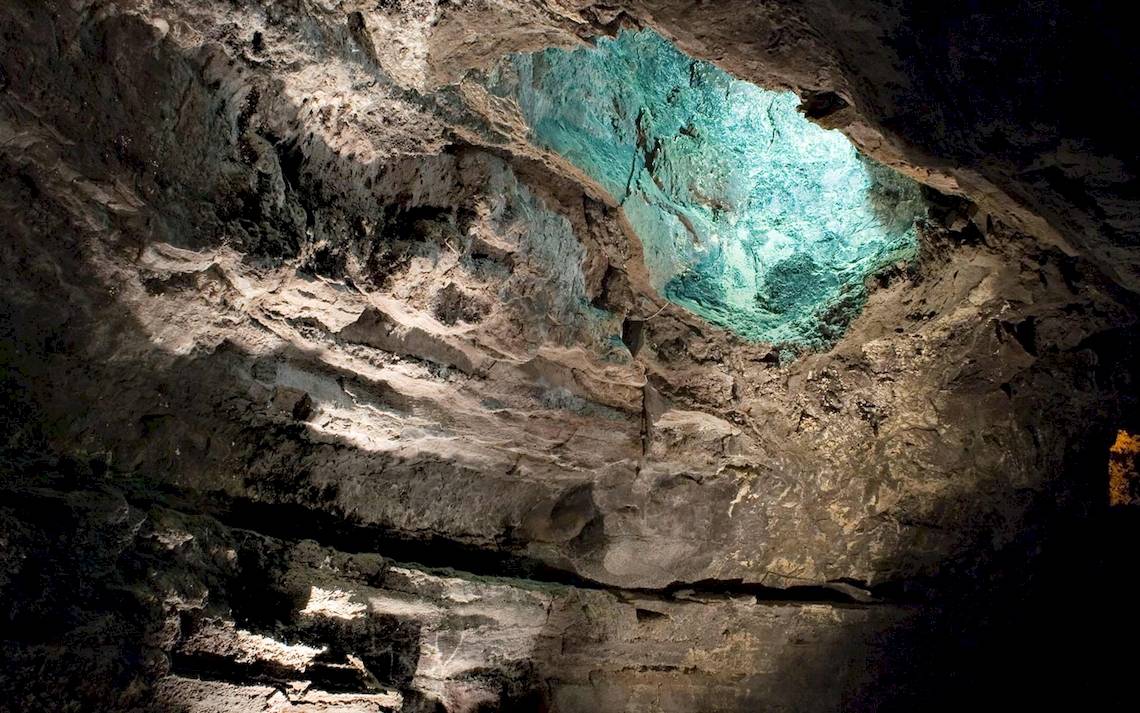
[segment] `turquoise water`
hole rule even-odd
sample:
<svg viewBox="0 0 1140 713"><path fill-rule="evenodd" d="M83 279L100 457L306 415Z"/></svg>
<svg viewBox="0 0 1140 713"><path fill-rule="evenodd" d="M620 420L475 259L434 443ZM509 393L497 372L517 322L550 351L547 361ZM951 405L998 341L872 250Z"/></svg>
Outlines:
<svg viewBox="0 0 1140 713"><path fill-rule="evenodd" d="M842 133L822 129L800 116L794 93L769 91L737 80L708 63L692 60L654 32L643 31L597 41L596 47L571 51L554 49L511 57L491 75L492 90L516 100L532 130L532 141L567 158L594 178L621 204L643 244L652 281L665 296L702 317L753 340L820 348L837 338L865 301L864 277L891 262L912 258L916 249L914 221L924 210L917 185L862 158Z"/></svg>

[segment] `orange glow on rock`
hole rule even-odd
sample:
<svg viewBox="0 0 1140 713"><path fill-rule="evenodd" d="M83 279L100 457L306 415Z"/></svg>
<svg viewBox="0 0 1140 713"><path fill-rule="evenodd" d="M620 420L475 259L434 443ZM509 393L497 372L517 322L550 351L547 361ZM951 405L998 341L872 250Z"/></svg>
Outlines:
<svg viewBox="0 0 1140 713"><path fill-rule="evenodd" d="M1140 437L1123 430L1119 430L1114 444L1110 449L1109 472L1109 505L1114 506L1140 504L1140 477L1137 460L1140 455Z"/></svg>

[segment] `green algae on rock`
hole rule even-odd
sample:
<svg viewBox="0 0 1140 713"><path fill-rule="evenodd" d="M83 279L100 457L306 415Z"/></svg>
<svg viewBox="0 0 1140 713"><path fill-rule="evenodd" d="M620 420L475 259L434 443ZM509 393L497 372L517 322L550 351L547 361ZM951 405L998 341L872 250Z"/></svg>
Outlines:
<svg viewBox="0 0 1140 713"><path fill-rule="evenodd" d="M924 209L917 184L865 160L841 132L825 130L800 115L794 93L769 91L736 79L707 62L692 60L651 30L598 40L596 47L513 55L490 78L495 92L515 99L531 128L531 141L561 155L590 175L621 204L643 244L652 282L666 297L710 321L750 339L813 348L823 347L838 337L865 301L864 278L888 264L913 257L916 249L914 222Z"/></svg>

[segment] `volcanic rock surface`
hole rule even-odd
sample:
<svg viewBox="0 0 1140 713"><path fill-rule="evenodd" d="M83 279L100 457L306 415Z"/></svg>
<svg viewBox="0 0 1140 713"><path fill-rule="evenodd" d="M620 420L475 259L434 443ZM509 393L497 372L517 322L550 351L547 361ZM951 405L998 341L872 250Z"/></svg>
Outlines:
<svg viewBox="0 0 1140 713"><path fill-rule="evenodd" d="M1119 428L1137 429L1135 338L1139 279L1135 48L1107 6L1028 2L990 10L856 0L804 3L556 0L184 1L7 0L0 8L0 399L0 602L0 709L215 711L855 711L1009 707L1070 700L1102 710L1125 705L1126 665L1101 638L1129 641L1128 560L1134 517L1107 505L1108 452ZM533 143L519 105L488 89L487 73L505 57L645 27L746 81L799 93L807 117L843 131L869 156L927 184L917 259L872 276L866 306L832 347L788 357L779 346L745 341L664 300L653 287L639 240L614 197L564 158Z"/></svg>

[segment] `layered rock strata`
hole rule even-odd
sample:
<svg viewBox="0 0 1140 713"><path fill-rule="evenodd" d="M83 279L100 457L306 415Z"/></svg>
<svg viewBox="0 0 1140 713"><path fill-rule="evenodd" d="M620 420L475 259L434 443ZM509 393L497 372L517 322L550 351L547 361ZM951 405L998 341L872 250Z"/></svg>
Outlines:
<svg viewBox="0 0 1140 713"><path fill-rule="evenodd" d="M995 101L1000 77L963 106L946 96L973 60L1003 66L1020 47L1031 76L1052 88L1039 37L1014 24L987 55L920 61L904 38L946 37L931 15L872 4L635 3L627 7L561 2L70 3L17 1L4 4L0 112L3 417L3 704L14 710L874 710L971 701L991 678L987 656L1011 662L1010 680L1055 671L1050 647L1083 640L1063 622L1044 633L1035 626L1056 581L1100 587L1129 523L1090 526L1106 499L1108 445L1134 415L1135 258L1128 142L1102 146L1046 96L1036 124ZM787 361L775 347L743 341L664 301L651 287L640 245L614 200L566 161L531 144L518 107L487 90L484 71L502 57L645 24L743 78L801 92L808 116L843 129L868 153L932 185L916 263L877 275L864 310L833 348ZM958 18L953 47L973 48L986 32ZM1063 676L1033 692L1007 690L999 700L1049 697ZM926 97L931 115L903 111L913 97ZM1112 665L1086 665L1111 680Z"/></svg>

